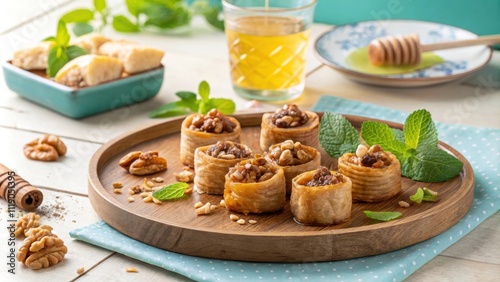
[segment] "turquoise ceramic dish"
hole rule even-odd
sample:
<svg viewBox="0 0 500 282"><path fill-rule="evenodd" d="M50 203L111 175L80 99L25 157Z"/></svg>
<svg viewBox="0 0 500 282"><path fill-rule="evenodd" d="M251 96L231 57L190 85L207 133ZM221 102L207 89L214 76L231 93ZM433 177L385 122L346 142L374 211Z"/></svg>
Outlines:
<svg viewBox="0 0 500 282"><path fill-rule="evenodd" d="M159 91L163 82L164 72L164 66L146 72L128 76L109 82L94 86L79 88L72 88L55 82L44 77L44 72L36 71L28 71L17 67L8 62L3 64L4 77L8 87L22 97L69 117L78 119L108 111L150 99L156 95Z"/></svg>

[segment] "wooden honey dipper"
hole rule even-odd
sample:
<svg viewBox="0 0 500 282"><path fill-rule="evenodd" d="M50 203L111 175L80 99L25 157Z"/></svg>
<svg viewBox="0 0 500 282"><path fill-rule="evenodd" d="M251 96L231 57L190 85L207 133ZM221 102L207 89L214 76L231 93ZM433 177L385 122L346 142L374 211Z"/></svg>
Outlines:
<svg viewBox="0 0 500 282"><path fill-rule="evenodd" d="M418 35L414 34L401 36L390 36L373 40L370 43L368 47L368 55L370 63L377 66L384 65L401 65L416 64L420 63L421 55L424 52L446 49L474 46L477 45L490 45L500 43L500 35L496 35L484 36L473 39L443 42L421 45Z"/></svg>
<svg viewBox="0 0 500 282"><path fill-rule="evenodd" d="M42 203L43 199L43 194L38 188L33 186L18 175L14 172L2 164L0 164L0 197L8 202L9 206L9 210L11 210L11 205L14 205L21 209L26 211L30 211L38 207Z"/></svg>

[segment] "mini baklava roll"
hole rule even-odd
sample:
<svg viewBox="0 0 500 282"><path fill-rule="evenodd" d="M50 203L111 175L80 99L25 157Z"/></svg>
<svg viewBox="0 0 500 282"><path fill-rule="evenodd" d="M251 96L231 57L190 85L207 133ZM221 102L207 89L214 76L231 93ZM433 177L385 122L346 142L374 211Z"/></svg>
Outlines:
<svg viewBox="0 0 500 282"><path fill-rule="evenodd" d="M56 43L52 41L44 41L33 47L22 49L14 52L12 60L12 64L20 68L28 70L43 70L47 69L48 63L47 65L48 54L50 50Z"/></svg>
<svg viewBox="0 0 500 282"><path fill-rule="evenodd" d="M180 157L183 164L194 168L194 153L196 148L214 144L220 141L230 141L238 143L240 142L240 136L241 128L239 122L233 117L226 116L214 108L205 115L199 114L193 114L186 117L182 123L181 128Z"/></svg>
<svg viewBox="0 0 500 282"><path fill-rule="evenodd" d="M348 221L351 216L352 201L351 186L351 180L339 173L330 170L322 166L316 170L305 172L297 176L293 180L293 186L290 201L290 207L296 221L308 225L328 225L337 224Z"/></svg>
<svg viewBox="0 0 500 282"><path fill-rule="evenodd" d="M262 157L242 161L231 168L225 177L224 199L226 208L232 211L245 214L274 212L280 210L285 206L286 198L286 184L283 169Z"/></svg>
<svg viewBox="0 0 500 282"><path fill-rule="evenodd" d="M400 193L401 189L401 175L400 162L392 153L385 151L378 145L374 145L369 148L363 145L359 145L356 154L351 153L347 153L341 156L338 161L339 172L350 178L352 182L352 188L353 200L368 202L376 202L386 200Z"/></svg>
<svg viewBox="0 0 500 282"><path fill-rule="evenodd" d="M59 70L56 74L54 80L59 83L72 87L83 87L96 85L120 78L122 74L123 68L122 63L117 59L109 57L96 55L83 55L70 61Z"/></svg>
<svg viewBox="0 0 500 282"><path fill-rule="evenodd" d="M119 40L117 41L108 41L101 45L98 50L98 54L113 57L119 59L124 65L125 72L132 74L141 72L160 67L162 59L164 55L164 51L150 47L141 45L137 43L123 40Z"/></svg>
<svg viewBox="0 0 500 282"><path fill-rule="evenodd" d="M101 45L112 40L98 33L87 33L89 34L82 35L72 40L70 44L73 45L77 46L84 49L90 54L97 54L99 49Z"/></svg>
<svg viewBox="0 0 500 282"><path fill-rule="evenodd" d="M220 141L215 144L207 146L200 147L195 150L194 168L195 172L194 183L194 188L200 193L205 193L219 195L223 195L224 192L225 176L228 173L229 169L241 161L252 157L252 151L245 145L229 141Z"/></svg>
<svg viewBox="0 0 500 282"><path fill-rule="evenodd" d="M281 143L270 146L266 156L272 161L283 168L286 180L286 186L287 194L291 194L292 184L292 179L296 176L304 172L317 169L321 163L321 154L313 147L303 145L299 142L294 142L290 140L287 140Z"/></svg>
<svg viewBox="0 0 500 282"><path fill-rule="evenodd" d="M302 111L294 104L287 104L282 107L283 108L277 109L275 113L265 113L262 118L260 140L260 147L263 151L267 150L270 146L287 140L291 140L311 147L318 148L319 144L318 134L319 132L319 118L317 114L309 111Z"/></svg>

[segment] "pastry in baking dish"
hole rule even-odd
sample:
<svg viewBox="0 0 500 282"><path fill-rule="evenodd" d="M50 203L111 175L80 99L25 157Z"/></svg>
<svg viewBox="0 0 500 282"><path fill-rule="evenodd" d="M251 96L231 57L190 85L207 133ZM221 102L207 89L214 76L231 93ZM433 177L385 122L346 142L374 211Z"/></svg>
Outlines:
<svg viewBox="0 0 500 282"><path fill-rule="evenodd" d="M125 72L131 74L145 71L159 67L164 54L164 51L150 47L144 46L134 42L120 40L116 41L110 41L101 45L98 50L98 54L116 58L122 61Z"/></svg>
<svg viewBox="0 0 500 282"><path fill-rule="evenodd" d="M22 49L15 52L12 59L12 64L20 68L28 70L44 70L48 67L47 61L49 50L53 47L55 43L51 41L44 41L35 46L31 48Z"/></svg>
<svg viewBox="0 0 500 282"><path fill-rule="evenodd" d="M337 224L348 221L351 216L352 201L351 188L351 180L347 177L337 172L331 171L327 168L322 166L315 170L306 172L296 176L293 180L293 186L290 201L290 207L295 219L300 223L311 225L328 225Z"/></svg>
<svg viewBox="0 0 500 282"><path fill-rule="evenodd" d="M195 152L194 165L195 172L194 187L199 193L204 193L222 195L224 191L225 175L228 173L229 169L241 161L253 157L252 151L245 145L239 143L228 141L220 141L215 144L197 148Z"/></svg>
<svg viewBox="0 0 500 282"><path fill-rule="evenodd" d="M91 55L83 55L72 60L62 67L55 76L54 80L59 83L73 87L82 87L95 85L120 78L123 71L122 63L117 59L105 56Z"/></svg>
<svg viewBox="0 0 500 282"><path fill-rule="evenodd" d="M290 194L292 187L292 179L301 173L308 171L317 169L321 163L321 154L313 147L303 145L299 142L294 142L290 140L287 140L281 143L270 146L266 157L268 158L278 165L283 168L286 180L286 184L287 194Z"/></svg>
<svg viewBox="0 0 500 282"><path fill-rule="evenodd" d="M242 161L231 168L225 177L224 199L226 208L232 211L245 214L274 212L280 210L284 207L286 199L286 184L283 169L262 157L256 156L256 158Z"/></svg>
<svg viewBox="0 0 500 282"><path fill-rule="evenodd" d="M368 202L376 202L386 200L400 193L401 189L401 174L400 163L396 157L391 153L383 150L380 146L374 145L369 148L363 145L359 145L355 154L351 153L347 153L341 156L338 161L339 172L350 178L352 182L352 188L353 200Z"/></svg>
<svg viewBox="0 0 500 282"><path fill-rule="evenodd" d="M99 47L103 44L109 41L111 41L112 40L98 33L90 33L78 37L71 41L70 45L74 45L84 49L90 54L97 54L98 52Z"/></svg>
<svg viewBox="0 0 500 282"><path fill-rule="evenodd" d="M189 166L194 167L194 153L196 148L217 143L219 141L231 141L239 143L241 128L239 123L235 118L227 116L215 109L213 109L205 115L199 114L193 114L186 117L183 121L181 127L180 157L183 164Z"/></svg>
<svg viewBox="0 0 500 282"><path fill-rule="evenodd" d="M263 151L267 150L270 146L287 140L291 140L295 142L299 142L305 145L318 148L319 144L318 134L319 130L319 118L316 113L308 111L302 111L294 104L286 104L281 108L276 110L275 113L265 113L262 118L260 140L260 147Z"/></svg>

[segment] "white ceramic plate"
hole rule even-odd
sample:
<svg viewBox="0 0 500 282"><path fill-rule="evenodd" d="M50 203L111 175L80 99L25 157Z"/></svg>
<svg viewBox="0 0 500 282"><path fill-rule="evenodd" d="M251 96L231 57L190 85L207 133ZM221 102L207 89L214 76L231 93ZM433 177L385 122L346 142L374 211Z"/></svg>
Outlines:
<svg viewBox="0 0 500 282"><path fill-rule="evenodd" d="M321 62L341 72L350 78L360 82L386 86L409 87L431 85L450 81L460 78L480 69L488 63L492 55L492 48L483 45L435 51L435 53L443 58L445 62L428 68L409 73L397 75L373 75L360 72L345 64L345 58L353 51L359 48L367 46L371 40L379 37L417 33L420 38L422 44L456 40L476 38L476 34L460 28L442 24L411 20L388 20L384 21L368 21L338 26L320 36L315 43L315 49L317 56Z"/></svg>

